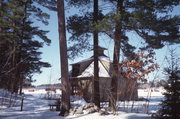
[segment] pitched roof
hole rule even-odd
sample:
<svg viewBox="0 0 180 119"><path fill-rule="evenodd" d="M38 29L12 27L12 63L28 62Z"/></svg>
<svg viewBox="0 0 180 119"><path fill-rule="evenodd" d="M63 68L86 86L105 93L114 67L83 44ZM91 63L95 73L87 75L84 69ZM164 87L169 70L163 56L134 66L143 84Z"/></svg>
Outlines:
<svg viewBox="0 0 180 119"><path fill-rule="evenodd" d="M110 61L108 57L100 56L99 59L98 63L99 65L99 77L105 77L110 78L109 70L110 66ZM87 77L93 77L94 75L94 61L92 61L88 67L78 76L77 75L78 78Z"/></svg>

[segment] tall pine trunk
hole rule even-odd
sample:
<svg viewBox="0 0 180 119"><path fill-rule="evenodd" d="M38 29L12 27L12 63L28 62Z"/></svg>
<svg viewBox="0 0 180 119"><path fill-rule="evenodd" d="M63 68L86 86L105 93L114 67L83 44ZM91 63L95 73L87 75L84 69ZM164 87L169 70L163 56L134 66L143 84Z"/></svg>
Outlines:
<svg viewBox="0 0 180 119"><path fill-rule="evenodd" d="M2 14L1 11L2 13L1 9L2 5L2 0L0 0L0 19L2 15ZM1 46L2 45L4 40L0 39L0 48ZM2 28L0 26L0 33L2 33Z"/></svg>
<svg viewBox="0 0 180 119"><path fill-rule="evenodd" d="M2 0L0 0L0 9L2 5ZM0 18L2 16L1 9L0 11ZM2 30L0 26L0 34ZM1 41L1 40L0 39L0 41ZM0 42L0 44L1 44L1 43Z"/></svg>
<svg viewBox="0 0 180 119"><path fill-rule="evenodd" d="M65 21L65 17L64 4L64 0L58 0L57 3L58 20L59 36L60 55L61 65L61 77L62 91L62 95L61 102L62 106L60 115L62 116L66 116L69 112L70 106L70 86L68 72L68 64L67 49L66 36Z"/></svg>
<svg viewBox="0 0 180 119"><path fill-rule="evenodd" d="M120 52L120 48L122 33L121 22L121 18L119 19L118 23L116 23L115 31L114 36L115 36L114 43L114 47L113 62L113 72L112 76L111 89L112 94L113 98L112 96L112 101L110 103L110 107L114 112L116 109L117 95L118 85L118 81L119 75L118 77L119 71L119 62ZM123 0L118 0L117 7L117 14L120 14L120 18L121 17L123 3Z"/></svg>
<svg viewBox="0 0 180 119"><path fill-rule="evenodd" d="M0 0L0 19L2 16L2 12L1 14L2 10L1 12L2 3L2 0ZM0 34L2 32L2 28L0 26ZM1 43L2 38L0 41L0 45Z"/></svg>
<svg viewBox="0 0 180 119"><path fill-rule="evenodd" d="M27 15L27 11L28 1L27 1L25 2L24 3L24 8L23 6L24 12L24 16L22 20L22 25L23 23L22 27L24 27L22 29L24 29L26 25ZM26 77L22 76L24 75L19 72L18 76L19 78L19 94L22 95L23 82L25 78ZM22 73L22 70L23 70L27 67L23 67L22 65L21 58L22 60L21 53L19 53L19 62L20 64L19 69ZM21 32L20 44L23 44L23 42L25 35L23 30ZM19 50L22 51L22 46L20 46Z"/></svg>
<svg viewBox="0 0 180 119"><path fill-rule="evenodd" d="M96 106L100 107L100 99L99 84L99 74L98 59L98 31L96 28L93 33L94 47L94 92L93 90L94 94L94 100L93 100ZM97 23L98 19L98 0L94 0L94 12L93 17L94 15L93 23Z"/></svg>

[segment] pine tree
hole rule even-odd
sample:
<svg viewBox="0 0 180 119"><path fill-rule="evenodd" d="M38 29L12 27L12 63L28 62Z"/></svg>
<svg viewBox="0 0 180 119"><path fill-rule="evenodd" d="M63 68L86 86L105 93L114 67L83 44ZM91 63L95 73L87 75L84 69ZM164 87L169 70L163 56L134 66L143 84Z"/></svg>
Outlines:
<svg viewBox="0 0 180 119"><path fill-rule="evenodd" d="M179 39L178 30L178 21L179 17L178 16L170 17L167 14L172 10L175 5L179 5L177 0L165 2L162 0L163 1L147 0L106 0L107 2L117 6L116 13L113 9L105 16L107 17L103 20L106 22L100 22L103 23L101 24L106 23L109 29L109 31L106 26L104 32L104 33L108 35L113 39L115 43L114 48L118 47L119 48L124 52L125 56L127 56L131 58L133 49L134 49L128 42L129 38L128 37L127 32L132 31L136 33L139 36L145 41L145 43L142 49L152 48L159 49L157 48L162 48L164 46L164 42L170 43L180 43L178 40ZM119 63L119 61L116 61L118 56L120 56L120 50L117 49L113 51L115 52L114 56L113 62L115 62L114 65ZM119 85L117 83L113 83L111 88L113 89L112 92L114 95L114 99L116 100L117 95L117 90L114 89ZM113 82L117 82L118 79L116 75L112 78ZM117 73L119 68L114 67L114 72ZM118 25L120 33L116 34L117 30L116 31ZM161 14L162 16L160 17L157 15ZM118 40L117 37L121 37Z"/></svg>
<svg viewBox="0 0 180 119"><path fill-rule="evenodd" d="M41 9L34 5L32 1L29 0L25 1L13 0L9 0L7 1L3 1L2 4L3 9L1 9L2 17L0 18L1 22L0 27L1 28L3 33L0 34L0 40L3 41L3 45L0 46L1 51L0 52L2 57L0 59L2 61L0 64L2 66L0 71L1 75L0 77L0 81L4 82L1 87L8 88L10 91L18 93L17 92L20 87L20 92L21 94L23 84L25 79L32 81L32 74L35 73L41 73L41 67L48 67L51 65L46 62L42 62L40 56L41 52L37 50L42 47L43 47L43 43L44 42L48 44L50 44L50 40L46 35L49 31L45 31L33 26L33 22L31 20L32 15L36 16L34 18L39 21L47 25L49 16L48 14L43 12ZM38 36L39 38L43 40L43 42L35 39L34 36Z"/></svg>
<svg viewBox="0 0 180 119"><path fill-rule="evenodd" d="M99 84L99 62L98 64L99 60L98 51L99 42L98 33L98 29L94 29L93 34L93 46L94 50L93 48L94 54L94 82L93 80L94 92L93 90L94 96L92 97L94 97L93 101L97 107L98 106L100 109L100 99ZM94 0L94 5L93 10L94 8L93 17L93 23L96 24L97 24L98 20L98 10L99 12L98 5L98 1L100 0Z"/></svg>
<svg viewBox="0 0 180 119"><path fill-rule="evenodd" d="M61 63L61 74L62 90L62 96L61 100L62 106L60 114L62 116L67 116L69 112L70 106L70 84L69 80L68 65L67 48L66 38L66 34L65 19L64 2L64 0L58 0L57 4L58 12L58 13L59 35L60 57L61 55L60 59Z"/></svg>
<svg viewBox="0 0 180 119"><path fill-rule="evenodd" d="M6 1L2 0L1 3L2 8L1 9L0 27L1 29L0 39L1 43L0 47L1 51L1 59L0 57L1 63L1 81L4 80L6 80L6 87L13 92L14 82L18 82L17 81L15 78L15 73L18 71L15 71L16 63L17 65L16 58L17 50L16 50L18 46L18 39L17 32L16 32L18 28L16 25L17 21L22 17L18 14L22 13L21 9L16 6L17 5L15 1ZM5 74L9 72L10 70L11 74ZM17 85L16 87L18 87Z"/></svg>
<svg viewBox="0 0 180 119"><path fill-rule="evenodd" d="M164 87L166 91L164 94L165 98L162 102L161 105L162 106L159 112L159 116L156 118L161 119L179 119L180 117L179 109L180 107L180 68L178 62L179 64L179 58L178 60L177 55L173 54L175 53L174 50L171 50L171 56L168 60L171 62L167 62L171 65L169 67L165 68L165 72L167 73L168 77L168 85L167 85Z"/></svg>
<svg viewBox="0 0 180 119"><path fill-rule="evenodd" d="M111 89L112 97L110 97L114 100L110 101L109 102L109 106L111 109L111 110L115 111L116 109L117 93L118 85L119 69L120 71L119 66L120 50L121 46L122 32L122 19L120 18L118 19L119 23L118 21L115 26L114 39L114 46L113 61L113 72L111 85ZM122 10L123 2L122 0L118 0L117 3L117 8L116 12L118 16L119 13L120 15L122 14Z"/></svg>
<svg viewBox="0 0 180 119"><path fill-rule="evenodd" d="M68 0L68 4L72 5L73 6L80 7L83 5L88 6L88 4L92 3L93 5L93 11L94 12L86 10L88 11L84 14L86 15L81 16L73 15L75 16L70 16L67 22L68 23L67 26L68 31L72 33L72 35L69 41L73 41L78 42L69 47L69 51L73 51L68 55L72 58L81 54L85 51L91 49L91 45L89 43L90 40L89 39L92 34L93 38L93 48L94 64L94 68L93 87L93 96L91 101L96 104L99 108L100 106L100 102L99 83L99 77L98 58L98 52L99 40L98 36L99 30L97 26L99 20L103 18L100 18L102 14L100 13L98 5L99 4L99 0L92 0L94 1L86 0L82 0L76 1L72 0ZM80 21L82 22L79 22Z"/></svg>
<svg viewBox="0 0 180 119"><path fill-rule="evenodd" d="M120 51L127 57L131 58L132 55L135 48L127 41L132 40L128 36L128 32L132 31L144 40L144 45L142 49L152 48L157 49L162 48L166 44L180 43L179 36L178 32L179 32L178 22L179 20L179 16L171 16L170 14L173 9L173 7L179 5L179 0L166 0L168 1L161 0L155 1L157 0L105 0L108 5L112 4L112 8L108 7L105 11L106 15L100 14L104 11L99 12L99 21L97 25L99 32L109 36L110 38L114 40L115 45L114 46L114 55L113 62L115 75L113 77L112 85L111 89L116 103L117 97L117 81L118 65L119 61ZM92 33L92 28L93 24L91 18L92 20L92 15L88 12L83 15L78 16L76 15L70 17L68 21L68 30L72 35L70 39L71 41L75 41L75 45L71 49L76 52L74 54L78 52L82 53L84 51L83 48L89 48L87 47L89 44L88 39L90 39L90 33ZM87 7L92 0L85 0L83 3L82 0L76 1L77 0L72 0L72 4L79 7L85 4ZM105 5L100 7L106 7Z"/></svg>

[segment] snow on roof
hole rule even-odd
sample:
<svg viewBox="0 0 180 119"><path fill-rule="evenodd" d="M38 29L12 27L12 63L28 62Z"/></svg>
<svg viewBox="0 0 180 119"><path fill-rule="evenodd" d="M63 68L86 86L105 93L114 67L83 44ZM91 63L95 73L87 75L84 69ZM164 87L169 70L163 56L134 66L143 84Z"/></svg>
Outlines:
<svg viewBox="0 0 180 119"><path fill-rule="evenodd" d="M111 62L109 57L103 56L99 56L100 61L101 60L104 60L110 62Z"/></svg>
<svg viewBox="0 0 180 119"><path fill-rule="evenodd" d="M94 62L93 62L83 71L85 72L81 72L83 73L77 77L79 78L84 77L93 77L94 75ZM99 67L99 77L108 77L109 79L110 76L108 72L105 68L100 61L98 61Z"/></svg>
<svg viewBox="0 0 180 119"><path fill-rule="evenodd" d="M75 64L79 64L87 61L93 60L93 57L87 59L85 59L75 63L71 64L71 65Z"/></svg>
<svg viewBox="0 0 180 119"><path fill-rule="evenodd" d="M92 57L85 59L75 63L74 63L70 65L76 64L80 64L84 62L89 61L95 59ZM99 56L100 61L101 60L104 60L110 62L111 62L109 57L103 56Z"/></svg>

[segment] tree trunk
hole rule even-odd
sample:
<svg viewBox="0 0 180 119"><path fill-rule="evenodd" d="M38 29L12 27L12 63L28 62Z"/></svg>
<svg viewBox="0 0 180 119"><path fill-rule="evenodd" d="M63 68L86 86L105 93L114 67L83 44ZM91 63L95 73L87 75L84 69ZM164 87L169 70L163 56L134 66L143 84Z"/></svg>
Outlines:
<svg viewBox="0 0 180 119"><path fill-rule="evenodd" d="M117 95L118 85L118 81L119 75L118 77L119 71L119 64L120 50L121 38L122 34L121 27L121 21L120 19L118 23L116 23L115 31L114 35L115 35L114 43L114 47L113 62L113 70L112 79L111 86L111 90L113 97L111 98L113 98L111 102L110 103L110 107L114 112L116 109ZM123 0L118 0L117 7L117 14L121 13L120 14L121 16L122 10Z"/></svg>
<svg viewBox="0 0 180 119"><path fill-rule="evenodd" d="M62 91L62 97L61 101L62 106L60 115L62 116L66 116L69 112L70 106L70 86L68 72L68 65L67 48L66 37L65 20L64 4L64 0L59 0L57 1L58 17L58 23L59 27L58 25L59 31L59 40L60 52L61 68L61 75Z"/></svg>
<svg viewBox="0 0 180 119"><path fill-rule="evenodd" d="M100 99L99 84L99 74L98 59L98 31L96 28L93 33L94 47L94 100L93 100L96 106L100 107ZM96 23L97 23L98 19L98 0L94 0L94 12L93 16L94 16L93 22Z"/></svg>
<svg viewBox="0 0 180 119"><path fill-rule="evenodd" d="M4 40L0 39L0 48L1 46L2 45ZM2 5L2 0L0 0L0 9ZM2 28L0 26L0 34L2 32ZM0 19L2 15L2 13L1 12L2 12L1 10L0 12Z"/></svg>
<svg viewBox="0 0 180 119"><path fill-rule="evenodd" d="M20 71L18 75L19 79L19 94L22 95L23 81L25 78L22 73L21 75L22 71L23 70L27 67L25 67L21 66L23 65L21 61L22 57L21 56L21 52L19 52L19 62L17 63L20 63L19 70ZM22 29L24 29L26 25L24 24L26 24L27 16L27 9L28 1L27 1L25 2L24 3L24 18L22 19L23 27L22 25L23 28ZM24 38L25 36L24 31L22 30L21 35L20 44L24 44L23 43ZM22 45L19 47L19 50L22 51Z"/></svg>
<svg viewBox="0 0 180 119"><path fill-rule="evenodd" d="M20 81L19 84L20 82L19 87L19 94L22 95L23 82L23 79L21 75L20 77Z"/></svg>
<svg viewBox="0 0 180 119"><path fill-rule="evenodd" d="M0 9L0 19L2 16L2 14L1 11L2 13L1 9ZM2 0L0 0L0 8L1 8L2 4ZM2 31L1 26L0 28L0 34ZM1 41L0 39L0 43L1 45Z"/></svg>
<svg viewBox="0 0 180 119"><path fill-rule="evenodd" d="M0 9L2 5L2 0L0 0ZM0 19L2 15L1 11L0 10ZM0 34L2 30L0 26ZM0 41L1 41L1 40L0 39ZM1 44L1 43L0 42L0 44Z"/></svg>

